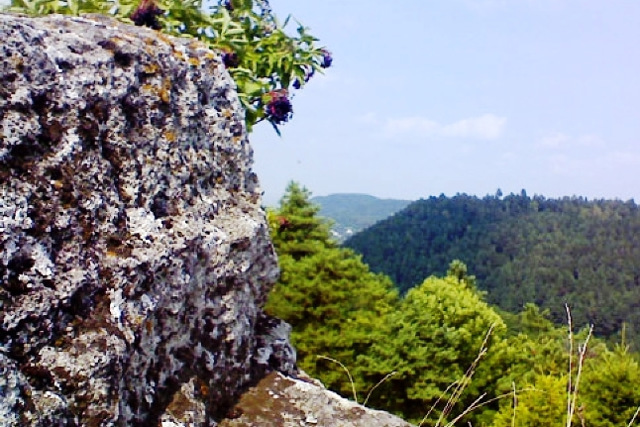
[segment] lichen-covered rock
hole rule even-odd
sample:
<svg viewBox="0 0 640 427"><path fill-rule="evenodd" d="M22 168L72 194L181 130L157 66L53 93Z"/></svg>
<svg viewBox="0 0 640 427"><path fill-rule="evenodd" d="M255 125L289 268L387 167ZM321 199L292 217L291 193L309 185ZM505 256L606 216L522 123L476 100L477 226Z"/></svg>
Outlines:
<svg viewBox="0 0 640 427"><path fill-rule="evenodd" d="M260 199L260 191L251 169L252 155L234 85L218 56L195 40L171 38L149 29L130 26L99 16L30 18L0 13L0 418L3 425L156 425L160 422L213 425L227 413L241 391L272 370L294 372L294 353L288 343L286 325L263 314L261 308L278 271ZM191 399L188 412L180 403Z"/></svg>
<svg viewBox="0 0 640 427"><path fill-rule="evenodd" d="M229 411L228 418L219 422L219 427L322 427L410 427L411 425L403 420L386 412L366 408L327 390L315 381L307 378L291 378L275 372L268 375L243 395L237 405Z"/></svg>

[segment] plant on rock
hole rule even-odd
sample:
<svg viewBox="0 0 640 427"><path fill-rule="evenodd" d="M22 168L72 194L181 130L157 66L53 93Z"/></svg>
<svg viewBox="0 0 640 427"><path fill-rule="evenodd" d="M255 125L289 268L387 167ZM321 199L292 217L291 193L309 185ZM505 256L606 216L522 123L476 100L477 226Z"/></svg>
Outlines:
<svg viewBox="0 0 640 427"><path fill-rule="evenodd" d="M9 11L38 15L43 15L55 13L77 15L85 13L98 13L112 16L124 22L145 25L171 35L197 38L213 49L221 51L224 64L236 82L240 99L246 111L246 123L249 130L257 123L264 120L270 123L279 134L278 126L288 121L293 113L289 92L290 88L300 89L317 72L332 65L333 59L328 49L316 45L317 41L302 24L298 23L295 36L288 34L285 29L290 21L290 16L282 24L273 13L268 0L228 0L204 7L202 0L17 0L11 0Z"/></svg>

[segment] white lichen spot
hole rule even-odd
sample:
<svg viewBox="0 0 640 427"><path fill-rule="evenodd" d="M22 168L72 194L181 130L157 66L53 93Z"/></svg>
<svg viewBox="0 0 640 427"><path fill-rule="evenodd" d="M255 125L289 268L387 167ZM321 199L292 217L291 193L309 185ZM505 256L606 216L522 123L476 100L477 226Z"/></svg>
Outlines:
<svg viewBox="0 0 640 427"><path fill-rule="evenodd" d="M56 217L55 220L54 224L56 228L60 229L64 229L71 225L71 219L70 215L66 212L64 212Z"/></svg>
<svg viewBox="0 0 640 427"><path fill-rule="evenodd" d="M159 234L161 225L161 221L157 221L153 213L143 208L131 208L126 210L130 233L137 235L142 239L146 239L150 236Z"/></svg>
<svg viewBox="0 0 640 427"><path fill-rule="evenodd" d="M70 128L65 134L62 139L60 146L56 151L53 160L57 163L62 161L66 157L73 152L74 148L79 144L80 139L76 132L75 128Z"/></svg>
<svg viewBox="0 0 640 427"><path fill-rule="evenodd" d="M34 261L34 268L39 274L45 278L49 278L53 277L54 271L54 265L50 258L50 255L42 244L38 243L33 247L31 255Z"/></svg>
<svg viewBox="0 0 640 427"><path fill-rule="evenodd" d="M111 316L115 319L120 323L121 318L122 314L122 308L124 301L122 294L122 289L109 289L108 292L110 299L110 310Z"/></svg>

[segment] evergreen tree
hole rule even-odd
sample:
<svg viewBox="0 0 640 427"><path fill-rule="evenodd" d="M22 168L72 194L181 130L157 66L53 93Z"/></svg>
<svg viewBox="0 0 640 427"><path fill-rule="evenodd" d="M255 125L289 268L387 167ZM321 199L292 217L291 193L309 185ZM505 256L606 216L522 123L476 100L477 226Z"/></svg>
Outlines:
<svg viewBox="0 0 640 427"><path fill-rule="evenodd" d="M451 400L459 386L465 389L449 414L458 415L481 394L488 391L491 395L493 378L485 374L476 376L475 371L481 367L484 372L492 371L480 355L484 355L483 346L490 347L501 340L506 328L500 316L484 302L481 296L466 279L466 275L457 274L463 270L459 263L452 263L451 275L442 278L430 277L419 286L410 290L402 302L399 310L391 317L392 331L387 340L376 343L370 356L361 356L363 374L378 379L392 372L397 372L378 388L371 399L372 405L395 412L411 421L418 422L434 407L433 411L423 425L435 425L447 402ZM491 329L491 336L487 337Z"/></svg>
<svg viewBox="0 0 640 427"><path fill-rule="evenodd" d="M551 320L558 324L565 323L565 303L570 304L575 324L593 324L596 335L615 339L625 322L632 349L637 344L640 331L640 271L637 261L640 257L640 210L634 202L596 200L592 201L576 197L549 199L539 196L530 197L524 191L517 195L511 194L500 198L489 196L482 199L462 194L451 198L440 196L414 202L398 213L351 237L344 245L358 251L374 271L388 274L402 293L421 282L424 277L445 274L449 260L460 259L477 277L478 288L487 291L487 300L505 310L517 313L526 303L534 303L549 312Z"/></svg>
<svg viewBox="0 0 640 427"><path fill-rule="evenodd" d="M291 256L295 261L328 248L336 248L336 243L331 239L330 229L331 223L327 220L318 216L319 206L310 202L311 192L295 182L290 182L280 202L279 208L274 211L269 211L268 215L272 240L279 256Z"/></svg>
<svg viewBox="0 0 640 427"><path fill-rule="evenodd" d="M580 395L583 402L584 417L587 425L595 427L611 427L628 425L635 412L640 405L640 369L636 355L629 353L628 348L623 345L618 345L612 350L607 350L599 357L588 360L585 370Z"/></svg>
<svg viewBox="0 0 640 427"><path fill-rule="evenodd" d="M320 379L326 386L347 396L352 396L352 388L346 373L337 364L317 356L324 356L337 360L353 371L357 371L356 359L369 351L372 345L387 338L389 327L388 316L397 307L398 297L390 280L385 276L372 273L352 251L338 247L330 237L328 222L317 216L318 207L310 202L310 192L295 183L290 183L278 209L269 213L269 219L274 245L278 254L281 271L281 277L272 291L265 307L267 312L290 323L293 328L291 339L298 352L298 365L313 376ZM363 392L374 385L355 376L357 390Z"/></svg>
<svg viewBox="0 0 640 427"><path fill-rule="evenodd" d="M505 399L506 402L493 420L493 427L510 427L514 425L521 427L550 427L565 426L567 417L567 380L565 376L539 375L531 386L526 387L521 391L516 391L515 398Z"/></svg>

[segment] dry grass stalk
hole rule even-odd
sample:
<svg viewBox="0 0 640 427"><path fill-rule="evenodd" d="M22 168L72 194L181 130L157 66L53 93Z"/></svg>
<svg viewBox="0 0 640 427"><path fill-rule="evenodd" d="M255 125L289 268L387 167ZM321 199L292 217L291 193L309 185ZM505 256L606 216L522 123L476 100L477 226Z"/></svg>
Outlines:
<svg viewBox="0 0 640 427"><path fill-rule="evenodd" d="M347 374L351 385L353 396L355 402L358 403L357 393L353 379L347 367L339 361L333 358L327 356L319 355L316 357L318 358L330 361L335 363L342 367L342 368Z"/></svg>
<svg viewBox="0 0 640 427"><path fill-rule="evenodd" d="M588 334L583 344L578 346L578 367L575 379L575 384L572 384L573 367L572 363L573 355L573 327L570 309L567 304L564 304L567 312L569 331L569 344L570 348L569 355L569 363L567 399L567 427L571 427L572 420L575 413L579 384L586 355L589 341L593 332L593 325L590 326Z"/></svg>

